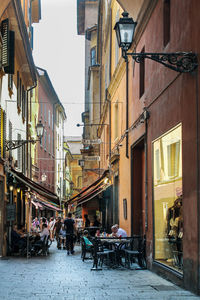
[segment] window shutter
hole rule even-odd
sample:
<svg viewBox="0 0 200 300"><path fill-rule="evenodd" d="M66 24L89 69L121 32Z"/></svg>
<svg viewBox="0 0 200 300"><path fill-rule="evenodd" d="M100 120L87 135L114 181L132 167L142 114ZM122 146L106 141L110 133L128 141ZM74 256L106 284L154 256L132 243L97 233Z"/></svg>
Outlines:
<svg viewBox="0 0 200 300"><path fill-rule="evenodd" d="M9 141L12 141L12 124L10 120L9 123ZM9 150L9 155L11 158L12 154L12 150Z"/></svg>
<svg viewBox="0 0 200 300"><path fill-rule="evenodd" d="M3 158L7 157L6 156L6 113L4 110L3 115Z"/></svg>
<svg viewBox="0 0 200 300"><path fill-rule="evenodd" d="M10 74L14 74L14 66L15 50L15 33L14 31L10 31L9 34L9 48L8 52L9 58L9 65L5 67L4 68L5 73Z"/></svg>
<svg viewBox="0 0 200 300"><path fill-rule="evenodd" d="M2 109L0 105L0 158L2 155L2 140L3 136L2 135L2 127L3 129L2 121L3 123L2 116Z"/></svg>
<svg viewBox="0 0 200 300"><path fill-rule="evenodd" d="M17 71L17 107L20 107L20 90L19 86L20 84L19 71Z"/></svg>
<svg viewBox="0 0 200 300"><path fill-rule="evenodd" d="M20 77L19 84L19 97L20 95L19 100L19 106L21 109L22 105L22 81Z"/></svg>
<svg viewBox="0 0 200 300"><path fill-rule="evenodd" d="M24 85L22 85L22 94L21 92L22 96L22 118L26 119L25 118L25 92Z"/></svg>
<svg viewBox="0 0 200 300"><path fill-rule="evenodd" d="M7 67L9 64L9 21L10 20L6 19L2 21L1 26L1 33L3 41L2 50L2 65L3 67Z"/></svg>

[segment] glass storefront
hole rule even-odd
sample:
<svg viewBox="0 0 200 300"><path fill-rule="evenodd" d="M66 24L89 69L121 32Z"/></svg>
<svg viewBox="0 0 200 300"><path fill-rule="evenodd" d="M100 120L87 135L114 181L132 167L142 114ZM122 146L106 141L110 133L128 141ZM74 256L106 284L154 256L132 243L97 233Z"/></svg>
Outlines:
<svg viewBox="0 0 200 300"><path fill-rule="evenodd" d="M153 142L153 172L154 176L153 181L154 203L154 259L182 273L182 248L183 228L182 205L182 128L180 124Z"/></svg>

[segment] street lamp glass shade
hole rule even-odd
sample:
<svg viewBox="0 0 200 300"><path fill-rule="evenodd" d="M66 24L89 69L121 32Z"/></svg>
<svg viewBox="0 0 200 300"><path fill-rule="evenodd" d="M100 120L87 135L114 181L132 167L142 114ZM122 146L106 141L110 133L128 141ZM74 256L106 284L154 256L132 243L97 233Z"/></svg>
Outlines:
<svg viewBox="0 0 200 300"><path fill-rule="evenodd" d="M123 18L120 18L120 19L116 24L114 28L116 32L117 39L119 47L125 50L128 50L131 46L133 39L136 25L138 24L132 20L134 19L128 17L128 13L125 12L121 15L123 15Z"/></svg>
<svg viewBox="0 0 200 300"><path fill-rule="evenodd" d="M42 138L44 131L44 127L42 123L41 122L40 120L39 122L36 126L37 136L40 138Z"/></svg>

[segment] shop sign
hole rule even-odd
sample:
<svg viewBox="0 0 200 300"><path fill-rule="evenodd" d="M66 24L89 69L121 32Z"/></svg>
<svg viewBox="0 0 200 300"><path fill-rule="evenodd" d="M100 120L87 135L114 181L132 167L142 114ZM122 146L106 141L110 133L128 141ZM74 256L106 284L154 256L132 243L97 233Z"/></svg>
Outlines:
<svg viewBox="0 0 200 300"><path fill-rule="evenodd" d="M101 144L102 141L100 140L102 139L90 140L83 139L82 142L83 144L88 145L97 144Z"/></svg>
<svg viewBox="0 0 200 300"><path fill-rule="evenodd" d="M100 156L84 156L84 160L87 161L100 161Z"/></svg>
<svg viewBox="0 0 200 300"><path fill-rule="evenodd" d="M16 217L16 205L14 204L8 204L6 208L6 211L7 221L14 221Z"/></svg>

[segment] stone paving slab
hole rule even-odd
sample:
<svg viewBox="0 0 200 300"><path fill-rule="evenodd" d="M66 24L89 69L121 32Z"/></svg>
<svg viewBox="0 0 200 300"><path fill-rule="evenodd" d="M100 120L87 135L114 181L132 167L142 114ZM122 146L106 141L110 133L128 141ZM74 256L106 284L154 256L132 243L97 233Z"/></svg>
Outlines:
<svg viewBox="0 0 200 300"><path fill-rule="evenodd" d="M19 300L23 299L32 300L86 300L127 300L132 299L137 300L141 299L178 300L187 300L200 299L200 297L196 296L188 291L184 290L170 282L147 270L108 269L104 267L102 271L91 271L92 264L92 260L81 261L80 254L80 247L76 247L75 255L67 256L66 250L57 250L56 243L53 243L50 249L50 255L47 257L33 257L28 259L19 257L12 257L0 260L0 300Z"/></svg>

